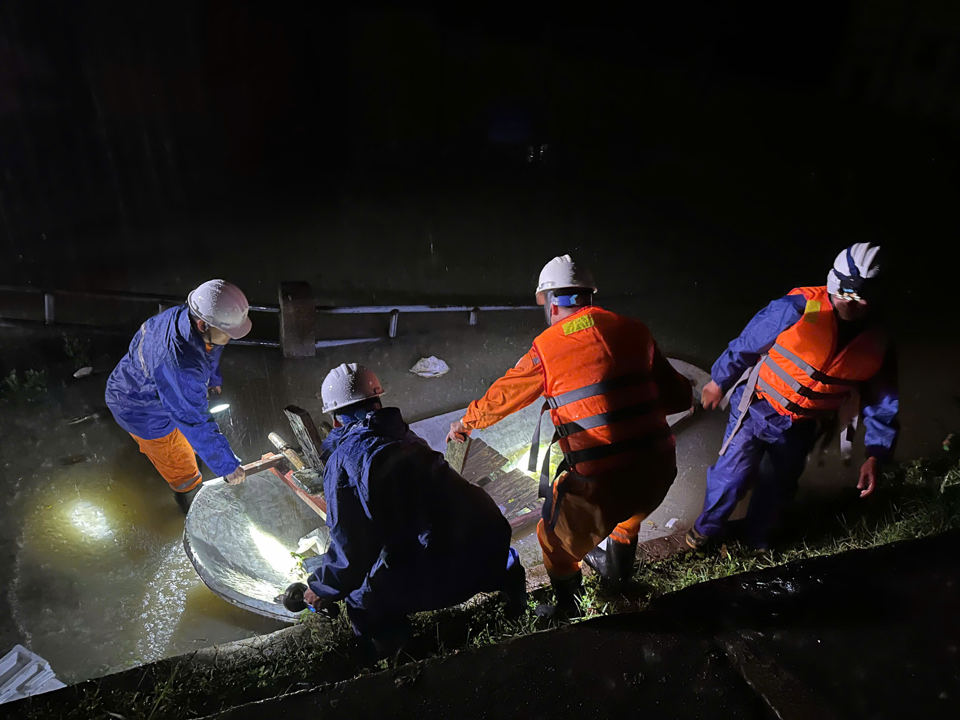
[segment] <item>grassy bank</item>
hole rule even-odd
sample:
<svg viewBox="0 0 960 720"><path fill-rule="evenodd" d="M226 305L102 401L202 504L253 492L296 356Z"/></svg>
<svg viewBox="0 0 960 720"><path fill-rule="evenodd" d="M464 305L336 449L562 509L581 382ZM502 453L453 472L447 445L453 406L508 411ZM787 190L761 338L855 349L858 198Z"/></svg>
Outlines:
<svg viewBox="0 0 960 720"><path fill-rule="evenodd" d="M442 656L467 648L497 643L549 627L530 613L515 622L504 619L498 599L485 596L467 606L414 616L414 636L402 654L387 660L373 660L363 654L354 641L345 617L332 621L308 614L299 625L278 635L276 640L254 652L225 655L206 651L187 658L174 658L128 674L127 681L91 681L77 687L78 698L67 707L52 707L42 696L32 699L19 716L38 718L56 716L75 718L98 717L129 718L197 717L243 702L388 669L397 669L419 659ZM609 594L592 578L587 578L583 609L586 617L643 609L654 599L690 585L738 573L783 565L791 561L932 535L960 526L960 454L951 447L934 458L901 464L887 471L874 497L867 502L849 496L829 505L797 506L788 520L783 538L774 551L754 553L732 541L709 552L676 554L640 567L628 592ZM411 666L395 676L398 685L411 681L417 671ZM549 597L549 591L541 590L531 594L530 608Z"/></svg>

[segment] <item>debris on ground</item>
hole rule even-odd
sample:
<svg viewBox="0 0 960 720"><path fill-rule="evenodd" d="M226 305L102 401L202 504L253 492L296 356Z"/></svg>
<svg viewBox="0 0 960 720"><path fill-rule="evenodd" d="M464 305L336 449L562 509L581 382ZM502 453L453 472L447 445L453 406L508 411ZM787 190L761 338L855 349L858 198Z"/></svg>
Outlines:
<svg viewBox="0 0 960 720"><path fill-rule="evenodd" d="M73 378L79 379L88 376L93 373L93 368L90 366L84 366L79 369L73 373Z"/></svg>
<svg viewBox="0 0 960 720"><path fill-rule="evenodd" d="M101 413L97 412L88 415L82 416L78 416L66 421L66 425L70 426L75 425L81 424L86 422L94 420L99 419Z"/></svg>
<svg viewBox="0 0 960 720"><path fill-rule="evenodd" d="M419 359L408 371L419 376L429 378L442 376L450 370L449 366L441 359L434 356Z"/></svg>

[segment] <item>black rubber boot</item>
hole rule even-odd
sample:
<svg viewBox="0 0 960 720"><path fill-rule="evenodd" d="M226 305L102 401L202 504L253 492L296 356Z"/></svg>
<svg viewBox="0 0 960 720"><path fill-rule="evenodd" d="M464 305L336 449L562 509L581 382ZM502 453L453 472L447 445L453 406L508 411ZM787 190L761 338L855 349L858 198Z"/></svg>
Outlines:
<svg viewBox="0 0 960 720"><path fill-rule="evenodd" d="M175 496L177 504L185 515L187 514L191 505L201 486L199 483L196 487L186 492L175 492Z"/></svg>
<svg viewBox="0 0 960 720"><path fill-rule="evenodd" d="M614 542L609 536L605 541L603 549L599 546L590 551L584 558L585 562L599 574L604 583L617 587L623 585L633 574L635 566L635 559L638 542L636 538L629 544Z"/></svg>
<svg viewBox="0 0 960 720"><path fill-rule="evenodd" d="M581 615L580 602L582 595L582 573L578 570L575 575L562 579L551 578L551 582L555 595L555 604L541 604L536 608L535 613L538 617L549 619L557 619L578 617Z"/></svg>
<svg viewBox="0 0 960 720"><path fill-rule="evenodd" d="M611 573L616 582L621 585L625 584L633 575L636 565L636 553L638 545L638 539L634 538L629 544L608 542L608 555L611 561Z"/></svg>

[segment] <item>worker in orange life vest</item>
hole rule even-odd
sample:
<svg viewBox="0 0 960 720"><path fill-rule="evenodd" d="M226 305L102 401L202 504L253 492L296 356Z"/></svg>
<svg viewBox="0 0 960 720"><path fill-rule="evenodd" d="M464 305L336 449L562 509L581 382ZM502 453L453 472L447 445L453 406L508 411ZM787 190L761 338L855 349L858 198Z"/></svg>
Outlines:
<svg viewBox="0 0 960 720"><path fill-rule="evenodd" d="M879 246L858 242L838 254L824 286L797 288L760 311L712 366L712 381L702 390L702 406L714 409L732 387L730 418L717 462L708 471L704 509L685 539L690 548L700 548L724 532L728 517L751 485L754 489L745 524L744 540L753 547L766 548L781 509L792 496L823 421L831 421L852 404L855 417L857 405L865 427L866 460L860 467L857 487L865 498L875 490L880 460L891 454L897 435L898 396L896 386L895 358L876 310L879 294ZM760 470L765 455L769 461L769 470Z"/></svg>
<svg viewBox="0 0 960 720"><path fill-rule="evenodd" d="M478 400L471 402L463 419L452 423L447 440L464 441L471 430L487 427L544 396L565 458L551 487L546 457L541 478L541 495L545 500L537 531L545 565L555 591L557 605L541 607L540 614L576 615L582 583L580 561L585 558L606 580L621 582L632 574L640 522L661 503L676 474L675 443L665 415L689 409L692 402L690 382L667 363L645 324L592 305L596 286L590 273L566 255L552 259L542 270L536 292L538 303L544 306L548 329L534 339L532 348ZM539 431L531 455L531 469L535 468Z"/></svg>

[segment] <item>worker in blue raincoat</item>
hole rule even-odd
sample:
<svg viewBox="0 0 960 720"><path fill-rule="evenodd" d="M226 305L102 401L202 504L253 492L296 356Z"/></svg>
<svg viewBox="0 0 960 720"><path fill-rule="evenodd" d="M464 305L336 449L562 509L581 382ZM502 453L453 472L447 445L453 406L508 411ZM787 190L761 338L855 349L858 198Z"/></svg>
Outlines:
<svg viewBox="0 0 960 720"><path fill-rule="evenodd" d="M309 577L304 600L318 611L342 598L356 634L370 641L381 654L397 649L409 631L406 616L410 613L456 605L481 592L505 591L508 613L521 613L526 603L525 574L515 550L510 547L511 528L493 501L482 489L467 482L406 425L397 408L381 406L382 386L374 373L352 362L333 369L322 383L323 411L333 413L336 425L322 443L321 453L325 459L324 482L330 542L319 569Z"/></svg>
<svg viewBox="0 0 960 720"><path fill-rule="evenodd" d="M781 511L794 492L810 451L825 428L843 426L842 445L849 445L850 420L862 419L866 459L860 467L857 487L864 498L874 491L881 461L891 455L898 432L898 399L895 355L878 310L880 300L878 246L858 242L838 254L824 286L797 288L760 311L712 366L712 379L702 391L702 405L708 409L718 407L725 393L730 393L730 416L717 462L708 469L704 509L686 536L686 544L696 550L724 533L729 515L752 486L753 492L744 526L743 538L750 546L765 548Z"/></svg>
<svg viewBox="0 0 960 720"><path fill-rule="evenodd" d="M243 482L244 470L208 409L208 392L220 392L222 381L219 370L220 357L226 344L247 334L251 326L247 299L236 285L217 279L204 283L190 293L185 304L165 310L144 322L131 341L128 351L107 380L105 400L118 424L130 434L174 492L179 505L186 512L202 480L196 459L198 453L211 469L230 483Z"/></svg>

